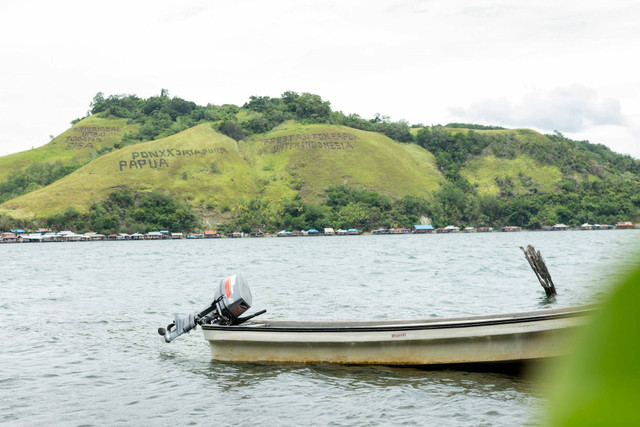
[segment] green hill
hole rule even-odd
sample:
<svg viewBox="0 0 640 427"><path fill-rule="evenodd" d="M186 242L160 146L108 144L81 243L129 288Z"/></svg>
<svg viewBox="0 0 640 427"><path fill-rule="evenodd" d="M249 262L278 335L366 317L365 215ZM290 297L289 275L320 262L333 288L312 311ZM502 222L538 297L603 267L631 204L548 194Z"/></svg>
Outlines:
<svg viewBox="0 0 640 427"><path fill-rule="evenodd" d="M119 118L105 118L90 116L76 123L69 129L56 137L44 146L21 152L0 157L0 182L5 181L12 172L18 171L36 163L61 161L65 165L74 163L83 164L96 157L100 151L113 148L114 144L119 143L125 133L135 131L138 125L127 125L127 119Z"/></svg>
<svg viewBox="0 0 640 427"><path fill-rule="evenodd" d="M523 195L535 193L551 193L558 190L563 177L559 162L554 163L538 154L546 155L554 149L554 143L546 136L534 131L526 129L472 129L456 127L445 127L452 135L461 134L469 137L470 132L484 139L486 145L483 149L481 154L465 161L461 168L461 174L470 184L474 186L480 195L498 195L505 192L516 195ZM585 174L577 174L578 179L589 179ZM567 171L567 175L573 175L572 171Z"/></svg>
<svg viewBox="0 0 640 427"><path fill-rule="evenodd" d="M171 227L224 227L244 230L338 226L379 227L408 226L427 216L436 225L516 225L535 228L557 222L573 224L640 220L640 162L628 156L617 154L603 145L571 140L556 132L546 135L527 129L509 129L473 124L452 123L445 126L414 126L379 115L369 120L335 111L316 94L286 92L279 98L253 97L244 105L200 106L180 98L169 98L165 90L160 96L142 99L132 95L111 96L95 95L91 115L43 147L0 158L0 214L0 228L24 219L27 224L51 224L57 227L135 230L163 226L163 203L171 207ZM151 212L151 221L143 212Z"/></svg>
<svg viewBox="0 0 640 427"><path fill-rule="evenodd" d="M215 222L232 217L234 208L256 199L268 202L274 214L284 200L300 194L305 202L321 203L329 186L343 185L371 190L395 198L411 195L430 198L444 180L429 152L413 144L397 143L382 135L341 126L309 125L288 122L271 131L238 142L213 130L210 124L202 124L163 139L132 145L102 156L51 185L0 204L0 210L15 217L28 218L48 216L72 207L80 212L86 212L93 202L105 198L113 189L124 188L145 192L159 189L189 203L206 219Z"/></svg>
<svg viewBox="0 0 640 427"><path fill-rule="evenodd" d="M436 169L434 157L427 151L413 144L398 143L381 134L363 131L343 126L319 125L304 125L292 122L287 122L267 133L253 136L239 143L243 154L251 166L257 181L264 183L263 193L273 200L295 190L307 201L319 201L324 197L325 191L330 185L345 185L351 187L361 187L396 198L406 195L430 197L443 182L442 174Z"/></svg>
<svg viewBox="0 0 640 427"><path fill-rule="evenodd" d="M245 197L254 192L255 188L246 163L240 155L235 141L212 130L211 126L203 124L163 139L132 145L102 156L71 174L44 188L14 199L0 205L0 209L10 211L11 215L18 217L46 216L72 207L81 212L87 210L92 203L105 197L112 190L125 187L139 191L164 190L197 206Z"/></svg>
<svg viewBox="0 0 640 427"><path fill-rule="evenodd" d="M528 156L519 155L512 159L499 158L493 155L487 155L469 161L460 172L477 190L478 194L499 195L503 189L509 190L514 194L523 195L531 192L540 193L550 193L557 190L563 175L557 166L543 165Z"/></svg>

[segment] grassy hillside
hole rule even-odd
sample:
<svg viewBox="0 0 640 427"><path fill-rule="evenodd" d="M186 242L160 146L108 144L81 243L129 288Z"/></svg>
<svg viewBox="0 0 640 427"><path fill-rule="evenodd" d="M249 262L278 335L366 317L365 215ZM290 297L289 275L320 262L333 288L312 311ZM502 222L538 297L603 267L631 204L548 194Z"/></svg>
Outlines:
<svg viewBox="0 0 640 427"><path fill-rule="evenodd" d="M15 217L46 216L63 210L70 206L85 212L91 203L105 197L110 191L122 187L145 191L162 189L196 206L214 206L218 203L238 198L247 197L255 191L246 163L239 154L235 141L212 130L210 125L203 124L164 139L133 145L102 156L68 176L44 188L11 200L0 206L1 210L8 211Z"/></svg>
<svg viewBox="0 0 640 427"><path fill-rule="evenodd" d="M521 195L535 193L549 193L555 191L562 178L562 174L559 168L555 166L541 165L529 157L520 155L512 159L500 158L493 155L487 155L469 161L462 169L461 173L477 190L480 195L490 194L497 195L504 191L511 191L512 194Z"/></svg>
<svg viewBox="0 0 640 427"><path fill-rule="evenodd" d="M82 164L96 157L100 150L113 147L115 143L120 142L124 133L135 131L138 125L127 125L127 119L119 118L102 118L94 116L90 116L76 123L69 129L56 137L46 145L30 150L0 157L0 182L4 181L10 173L23 169L35 163L60 161L64 164L77 163Z"/></svg>
<svg viewBox="0 0 640 427"><path fill-rule="evenodd" d="M472 132L485 140L486 146L480 156L475 156L464 163L461 168L461 175L468 180L470 184L474 186L479 195L522 195L544 193L550 193L556 191L563 177L560 167L552 164L546 164L532 157L533 152L548 152L552 151L554 144L548 137L532 130L526 129L472 129L453 127L444 128L453 135L460 134L468 136Z"/></svg>
<svg viewBox="0 0 640 427"><path fill-rule="evenodd" d="M432 154L415 145L398 143L381 134L363 131L342 126L320 125L304 125L290 121L265 134L257 135L239 143L240 148L249 163L262 192L272 200L295 190L307 201L317 201L322 198L327 187L331 185L345 185L351 187L361 187L397 198L407 195L431 197L443 181L443 177L437 169Z"/></svg>
<svg viewBox="0 0 640 427"><path fill-rule="evenodd" d="M471 184L480 195L521 195L557 192L563 180L572 180L578 182L591 182L620 176L626 172L638 173L638 163L628 156L623 156L613 153L606 147L588 143L568 140L559 134L544 135L530 129L470 129L459 127L434 127L419 130L417 134L418 143L434 153L438 162L438 167L446 172L447 177L451 180L458 174Z"/></svg>
<svg viewBox="0 0 640 427"><path fill-rule="evenodd" d="M408 195L431 197L443 181L431 154L417 145L396 143L383 135L340 126L304 125L290 121L265 134L255 135L239 143L213 130L210 124L202 124L163 139L132 145L102 156L68 176L46 187L0 205L0 210L16 217L48 216L71 206L82 213L95 201L103 198L114 189L126 187L138 191L163 190L188 203L202 213L205 218L218 219L232 215L235 207L257 198L272 205L272 210L276 211L282 200L300 194L306 202L320 202L331 184L364 188L396 198Z"/></svg>

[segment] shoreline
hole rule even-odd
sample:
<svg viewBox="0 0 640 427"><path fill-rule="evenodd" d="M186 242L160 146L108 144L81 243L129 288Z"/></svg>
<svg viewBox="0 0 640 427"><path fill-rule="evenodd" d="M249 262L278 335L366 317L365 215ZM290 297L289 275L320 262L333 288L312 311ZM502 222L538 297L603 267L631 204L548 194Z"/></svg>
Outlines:
<svg viewBox="0 0 640 427"><path fill-rule="evenodd" d="M550 232L605 231L621 230L636 230L640 228L627 228L588 229L570 228L560 230L552 229L532 229L479 231L453 231L413 232L361 232L345 234L326 234L322 233L312 234L291 234L263 233L259 235L252 233L230 233L226 235L217 234L210 237L200 233L179 234L179 236L163 235L139 235L135 237L122 233L116 237L100 235L96 233L89 233L81 235L75 234L68 236L58 234L52 235L34 233L30 234L22 234L14 237L6 238L0 237L0 244L48 243L90 242L117 241L163 241L186 240L208 240L231 239L262 238L285 238L308 237L379 236L422 235L457 234L516 233L523 232L527 233Z"/></svg>

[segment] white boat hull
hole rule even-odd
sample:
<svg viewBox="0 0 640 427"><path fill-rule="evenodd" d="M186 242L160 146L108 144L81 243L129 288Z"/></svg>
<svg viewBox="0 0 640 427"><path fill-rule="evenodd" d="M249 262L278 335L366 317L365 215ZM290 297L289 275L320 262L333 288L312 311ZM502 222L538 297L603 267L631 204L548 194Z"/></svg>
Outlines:
<svg viewBox="0 0 640 427"><path fill-rule="evenodd" d="M567 353L566 342L576 329L585 323L591 311L583 306L569 309L554 309L501 315L402 321L342 322L267 321L237 326L203 325L204 337L209 343L213 359L222 361L263 362L284 362L403 365L432 365L447 364L515 362L559 356Z"/></svg>

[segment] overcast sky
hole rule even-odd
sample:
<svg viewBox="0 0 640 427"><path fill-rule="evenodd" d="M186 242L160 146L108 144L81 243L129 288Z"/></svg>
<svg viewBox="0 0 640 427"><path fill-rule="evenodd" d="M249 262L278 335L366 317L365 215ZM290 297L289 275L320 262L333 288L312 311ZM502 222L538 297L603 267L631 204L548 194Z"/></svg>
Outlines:
<svg viewBox="0 0 640 427"><path fill-rule="evenodd" d="M0 11L0 156L40 146L68 128L72 119L84 116L95 93L132 94L147 98L166 88L171 94L201 104L243 104L252 95L278 96L287 90L320 94L335 109L369 118L378 113L413 123L444 124L454 121L529 128L548 133L557 130L570 137L604 144L616 151L640 158L640 1L536 1L532 2L459 0L407 1L215 1L111 0L106 2L31 0L1 0Z"/></svg>

